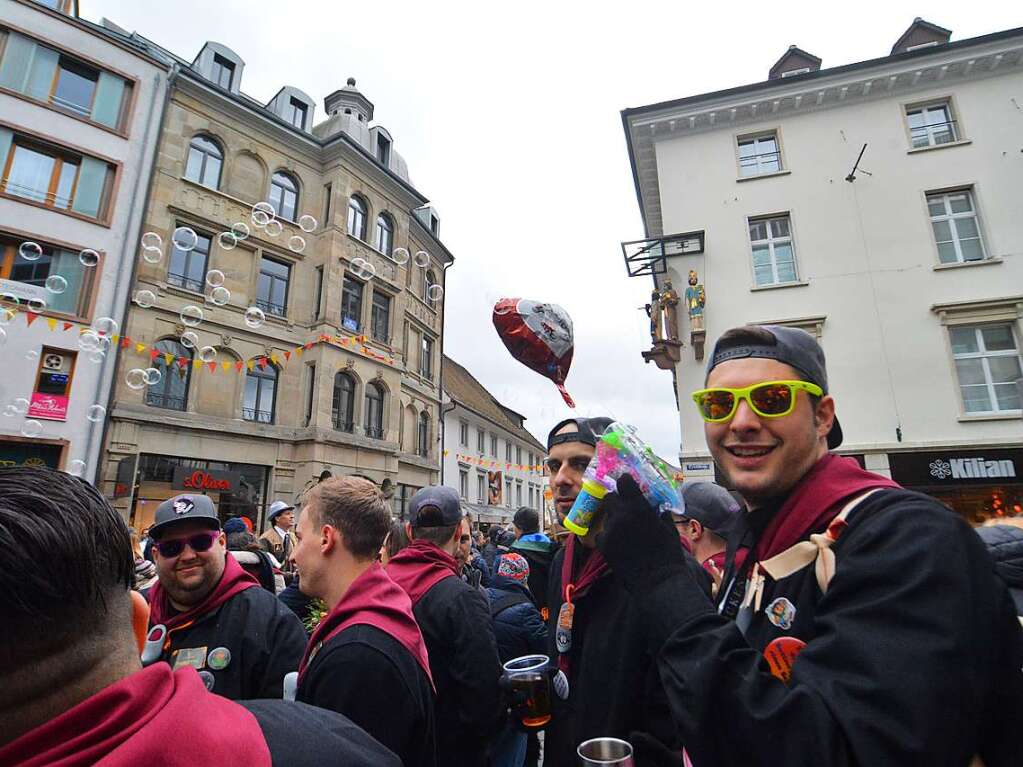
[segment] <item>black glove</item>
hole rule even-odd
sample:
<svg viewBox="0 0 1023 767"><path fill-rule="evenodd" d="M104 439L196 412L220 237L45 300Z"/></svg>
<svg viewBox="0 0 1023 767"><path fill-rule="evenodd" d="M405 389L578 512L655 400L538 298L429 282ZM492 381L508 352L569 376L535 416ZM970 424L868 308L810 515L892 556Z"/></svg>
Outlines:
<svg viewBox="0 0 1023 767"><path fill-rule="evenodd" d="M632 477L626 474L617 482L617 493L606 495L602 506L605 516L603 531L597 534L597 545L616 574L623 579L626 587L631 591L651 589L673 574L686 571L685 554L678 533L670 519L662 519L660 513L649 505Z"/></svg>
<svg viewBox="0 0 1023 767"><path fill-rule="evenodd" d="M683 761L680 749L674 751L646 732L631 731L627 739L633 747L636 767L682 767Z"/></svg>

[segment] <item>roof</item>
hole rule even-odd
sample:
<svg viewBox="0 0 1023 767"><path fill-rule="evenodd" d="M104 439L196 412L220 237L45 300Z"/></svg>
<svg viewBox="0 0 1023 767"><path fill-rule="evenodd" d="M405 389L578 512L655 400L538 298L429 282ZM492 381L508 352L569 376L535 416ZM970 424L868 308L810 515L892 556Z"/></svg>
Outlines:
<svg viewBox="0 0 1023 767"><path fill-rule="evenodd" d="M546 450L531 433L519 425L506 414L505 409L467 369L457 363L445 354L442 363L443 388L451 400L485 418L501 428L536 448L540 453L545 454Z"/></svg>
<svg viewBox="0 0 1023 767"><path fill-rule="evenodd" d="M905 48L907 43L914 33L921 31L928 33L937 42L948 42L953 31L927 21L917 16L913 22L899 38L893 46L891 50L892 56Z"/></svg>

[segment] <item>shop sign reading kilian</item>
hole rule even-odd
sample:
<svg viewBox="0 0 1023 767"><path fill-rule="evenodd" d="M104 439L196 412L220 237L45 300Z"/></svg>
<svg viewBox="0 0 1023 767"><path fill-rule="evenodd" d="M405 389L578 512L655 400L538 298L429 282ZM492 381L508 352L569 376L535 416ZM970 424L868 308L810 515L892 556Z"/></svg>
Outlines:
<svg viewBox="0 0 1023 767"><path fill-rule="evenodd" d="M1009 478L1017 477L1013 460L986 460L982 458L962 458L936 459L929 464L931 476L939 480L951 479Z"/></svg>
<svg viewBox="0 0 1023 767"><path fill-rule="evenodd" d="M893 479L906 487L930 487L962 485L995 485L1019 483L1023 472L1023 450L1016 448L1001 448L994 447L978 450L960 449L890 453L888 457Z"/></svg>

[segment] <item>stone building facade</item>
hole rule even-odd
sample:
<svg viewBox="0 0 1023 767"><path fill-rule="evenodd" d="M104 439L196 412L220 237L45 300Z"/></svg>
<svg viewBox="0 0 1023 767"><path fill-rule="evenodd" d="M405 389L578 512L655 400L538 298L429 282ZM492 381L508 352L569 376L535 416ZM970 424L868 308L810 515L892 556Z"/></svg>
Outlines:
<svg viewBox="0 0 1023 767"><path fill-rule="evenodd" d="M382 126L370 127L374 106L356 89L354 80L326 99L327 119L314 125L314 103L297 88L284 87L268 105L258 103L239 90L244 61L226 46L209 42L191 65L145 41L174 63L173 87L164 122L144 230L159 236L163 246L146 253L155 236L141 241L133 303L124 326L104 477L106 492L135 526L146 527L158 502L188 488L204 489L218 500L221 516L246 515L261 528L266 506L276 498L301 504L302 494L325 473L367 476L393 498L396 512L415 489L438 480L440 379L444 271L454 260L438 238L438 217L409 182L405 165ZM133 388L128 379L149 367L159 371L158 383ZM267 200L275 215L266 227L252 206ZM192 326L188 308L199 307L203 321Z"/></svg>

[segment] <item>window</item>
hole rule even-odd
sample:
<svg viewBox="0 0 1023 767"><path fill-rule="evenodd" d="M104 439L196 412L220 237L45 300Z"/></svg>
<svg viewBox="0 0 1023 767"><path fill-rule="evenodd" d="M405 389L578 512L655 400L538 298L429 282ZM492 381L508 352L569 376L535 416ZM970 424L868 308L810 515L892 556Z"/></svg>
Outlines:
<svg viewBox="0 0 1023 767"><path fill-rule="evenodd" d="M81 316L85 313L90 298L94 268L85 267L79 260L77 253L40 243L42 253L36 260L25 260L19 251L24 239L0 235L0 278L3 282L2 293L23 303L35 299L45 300L47 312ZM54 293L46 289L46 281L52 274L64 278L67 288L61 293Z"/></svg>
<svg viewBox="0 0 1023 767"><path fill-rule="evenodd" d="M487 500L487 479L485 474L481 473L477 473L477 501L482 504L485 504Z"/></svg>
<svg viewBox="0 0 1023 767"><path fill-rule="evenodd" d="M211 75L211 79L214 83L227 90L231 89L235 68L234 63L218 54L214 54L213 65Z"/></svg>
<svg viewBox="0 0 1023 767"><path fill-rule="evenodd" d="M377 140L377 158L382 165L389 166L390 150L391 142L384 136L378 133Z"/></svg>
<svg viewBox="0 0 1023 767"><path fill-rule="evenodd" d="M332 421L334 429L344 432L352 433L354 426L355 382L352 376L344 372L339 372L335 375L332 404Z"/></svg>
<svg viewBox="0 0 1023 767"><path fill-rule="evenodd" d="M512 489L512 483L511 479L506 479L504 485L504 497L505 505L511 507L513 502Z"/></svg>
<svg viewBox="0 0 1023 767"><path fill-rule="evenodd" d="M265 358L261 358L261 362L254 364L250 362L252 369L247 372L245 383L243 406L243 419L259 423L270 424L274 423L275 401L278 371L275 366L267 362Z"/></svg>
<svg viewBox="0 0 1023 767"><path fill-rule="evenodd" d="M146 387L145 402L149 406L178 411L185 411L187 402L187 394L192 364L192 351L173 339L164 339L154 344L152 348L160 354L152 359L151 366L160 371L162 375L158 385ZM166 354L172 355L171 361L167 361ZM186 360L186 365L179 364L182 359Z"/></svg>
<svg viewBox="0 0 1023 767"><path fill-rule="evenodd" d="M534 456L532 452L529 452L527 456L527 462L530 469L531 471L534 465Z"/></svg>
<svg viewBox="0 0 1023 767"><path fill-rule="evenodd" d="M304 130L306 126L307 110L307 105L292 96L285 110L285 119L291 124L300 130Z"/></svg>
<svg viewBox="0 0 1023 767"><path fill-rule="evenodd" d="M528 506L533 509L534 503L534 489L532 485L529 485L528 490Z"/></svg>
<svg viewBox="0 0 1023 767"><path fill-rule="evenodd" d="M257 305L267 313L275 316L282 317L286 315L287 307L288 287L290 276L290 265L263 256L261 262L257 290Z"/></svg>
<svg viewBox="0 0 1023 767"><path fill-rule="evenodd" d="M952 116L950 103L945 101L926 105L916 106L907 108L906 114L911 137L912 148L934 146L953 142L958 140L955 121Z"/></svg>
<svg viewBox="0 0 1023 767"><path fill-rule="evenodd" d="M428 270L424 273L423 286L423 300L429 303L433 303L430 297L430 287L436 284L436 278L434 273L432 270Z"/></svg>
<svg viewBox="0 0 1023 767"><path fill-rule="evenodd" d="M100 74L98 70L61 55L59 58L56 76L53 83L53 89L50 95L50 102L82 116L87 116L91 114L93 102Z"/></svg>
<svg viewBox="0 0 1023 767"><path fill-rule="evenodd" d="M506 445L506 463L511 463L512 459L512 451L513 447L510 441Z"/></svg>
<svg viewBox="0 0 1023 767"><path fill-rule="evenodd" d="M967 414L1018 412L1023 407L1016 382L1022 375L1019 347L1011 324L992 324L990 325L949 327L949 332L964 409Z"/></svg>
<svg viewBox="0 0 1023 767"><path fill-rule="evenodd" d="M330 225L332 194L332 183L324 184L324 204L322 226L326 227Z"/></svg>
<svg viewBox="0 0 1023 767"><path fill-rule="evenodd" d="M3 175L3 190L9 194L38 202L50 207L66 210L71 208L80 165L80 159L60 153L48 147L34 144L17 136L9 149L10 154Z"/></svg>
<svg viewBox="0 0 1023 767"><path fill-rule="evenodd" d="M468 423L465 421L459 421L459 443L461 446L468 447Z"/></svg>
<svg viewBox="0 0 1023 767"><path fill-rule="evenodd" d="M322 265L316 268L316 299L314 319L317 320L321 317L322 305L322 298L324 283L324 268Z"/></svg>
<svg viewBox="0 0 1023 767"><path fill-rule="evenodd" d="M185 172L186 179L213 189L218 189L223 159L223 153L217 143L205 136L197 135L190 142Z"/></svg>
<svg viewBox="0 0 1023 767"><path fill-rule="evenodd" d="M344 328L354 332L359 330L361 326L362 298L363 294L363 284L346 275L343 280L341 319Z"/></svg>
<svg viewBox="0 0 1023 767"><path fill-rule="evenodd" d="M371 334L374 339L387 343L389 339L389 323L391 300L390 296L379 291L373 290L371 313Z"/></svg>
<svg viewBox="0 0 1023 767"><path fill-rule="evenodd" d="M516 481L516 506L520 508L523 504L522 499L523 501L522 485L521 481Z"/></svg>
<svg viewBox="0 0 1023 767"><path fill-rule="evenodd" d="M749 220L749 229L752 251L755 282L756 286L765 286L789 283L797 281L797 276L789 215L770 218Z"/></svg>
<svg viewBox="0 0 1023 767"><path fill-rule="evenodd" d="M459 473L459 489L460 497L464 500L468 500L468 471L460 468Z"/></svg>
<svg viewBox="0 0 1023 767"><path fill-rule="evenodd" d="M366 224L367 208L365 203L359 196L352 196L349 200L348 211L347 230L349 234L361 240L366 240Z"/></svg>
<svg viewBox="0 0 1023 767"><path fill-rule="evenodd" d="M381 214L377 217L376 226L376 249L386 255L390 256L393 249L393 236L394 226L389 216L385 214Z"/></svg>
<svg viewBox="0 0 1023 767"><path fill-rule="evenodd" d="M316 365L314 363L307 365L307 387L306 396L305 419L304 423L307 426L311 424L313 420L313 413L315 404L316 392Z"/></svg>
<svg viewBox="0 0 1023 767"><path fill-rule="evenodd" d="M295 220L297 207L298 193L297 185L293 177L286 173L279 171L272 175L269 196L269 202L274 208L278 217L291 221Z"/></svg>
<svg viewBox="0 0 1023 767"><path fill-rule="evenodd" d="M979 229L976 210L972 193L969 189L942 193L927 194L927 202L940 262L946 264L979 261L986 257Z"/></svg>
<svg viewBox="0 0 1023 767"><path fill-rule="evenodd" d="M777 135L772 132L765 135L749 137L742 137L738 139L739 162L740 176L746 177L782 171L781 156L778 145Z"/></svg>
<svg viewBox="0 0 1023 767"><path fill-rule="evenodd" d="M432 380L432 358L433 340L423 334L421 345L420 368L420 375L425 379Z"/></svg>
<svg viewBox="0 0 1023 767"><path fill-rule="evenodd" d="M382 439L384 435L383 426L383 410L384 396L382 388L376 382L372 382L366 386L365 399L365 432L367 437Z"/></svg>
<svg viewBox="0 0 1023 767"><path fill-rule="evenodd" d="M484 454L485 450L485 433L483 429L477 429L477 450L480 455Z"/></svg>
<svg viewBox="0 0 1023 767"><path fill-rule="evenodd" d="M422 412L419 417L418 425L417 446L417 454L422 457L429 457L429 417L426 412Z"/></svg>
<svg viewBox="0 0 1023 767"><path fill-rule="evenodd" d="M490 454L496 458L498 455L498 436L491 434L490 437Z"/></svg>
<svg viewBox="0 0 1023 767"><path fill-rule="evenodd" d="M173 245L169 261L167 279L168 283L199 293L204 291L206 273L211 243L211 239L209 235L196 231L197 238L195 247L189 251L183 251Z"/></svg>

